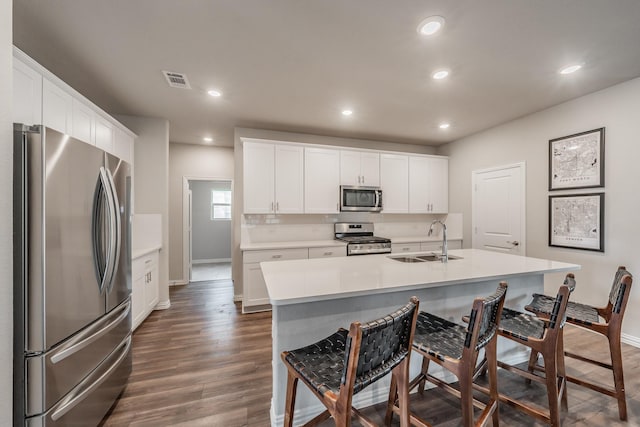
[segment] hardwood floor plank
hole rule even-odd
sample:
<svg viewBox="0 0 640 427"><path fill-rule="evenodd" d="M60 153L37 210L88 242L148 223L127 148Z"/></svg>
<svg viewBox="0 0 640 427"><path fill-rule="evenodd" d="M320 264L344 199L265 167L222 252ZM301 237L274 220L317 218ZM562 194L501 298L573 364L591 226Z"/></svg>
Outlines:
<svg viewBox="0 0 640 427"><path fill-rule="evenodd" d="M102 427L160 427L164 426L197 427L270 427L271 379L271 314L267 312L243 315L238 304L233 304L233 283L216 281L194 283L170 288L171 309L153 312L133 335L133 371L126 389L103 422ZM623 354L629 421L619 421L617 406L614 399L570 383L568 387L569 411L562 414L563 425L593 427L640 426L640 349L623 344ZM439 427L459 426L460 420L459 401L433 388L422 395L411 394L412 410ZM601 337L567 324L565 332L565 347L574 352L588 352L597 359L608 362L607 342ZM499 369L499 387L514 398L528 399L546 408L546 391L541 384L526 385L521 378ZM587 376L606 385L612 384L612 374L608 371L572 360L566 364L568 372L576 376ZM502 404L500 410L501 426L536 427L546 425ZM381 404L361 410L377 424L383 425L385 405ZM333 426L333 421L327 420L321 426ZM398 418L394 417L393 426L399 426ZM361 425L354 421L354 427Z"/></svg>

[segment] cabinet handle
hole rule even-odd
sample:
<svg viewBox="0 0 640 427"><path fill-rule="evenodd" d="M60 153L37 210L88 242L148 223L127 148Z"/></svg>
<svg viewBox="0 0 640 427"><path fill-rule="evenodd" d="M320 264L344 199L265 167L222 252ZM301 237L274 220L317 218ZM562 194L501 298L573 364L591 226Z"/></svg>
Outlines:
<svg viewBox="0 0 640 427"><path fill-rule="evenodd" d="M363 174L362 179L362 184L366 183L365 182L365 178Z"/></svg>
<svg viewBox="0 0 640 427"><path fill-rule="evenodd" d="M270 205L270 211L274 211L274 202L272 201Z"/></svg>
<svg viewBox="0 0 640 427"><path fill-rule="evenodd" d="M282 257L282 255L280 254L276 255L272 255L273 260L274 259L278 259Z"/></svg>
<svg viewBox="0 0 640 427"><path fill-rule="evenodd" d="M331 251L327 252L323 252L325 253L322 255L327 256L331 255L334 253Z"/></svg>
<svg viewBox="0 0 640 427"><path fill-rule="evenodd" d="M276 212L279 211L279 202L276 202Z"/></svg>
<svg viewBox="0 0 640 427"><path fill-rule="evenodd" d="M408 251L411 249L408 247L404 247L403 246L402 251Z"/></svg>

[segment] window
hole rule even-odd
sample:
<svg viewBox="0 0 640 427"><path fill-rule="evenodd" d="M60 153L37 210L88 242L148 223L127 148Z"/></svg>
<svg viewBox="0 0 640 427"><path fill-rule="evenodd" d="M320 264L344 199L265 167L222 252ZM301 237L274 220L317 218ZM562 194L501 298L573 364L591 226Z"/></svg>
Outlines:
<svg viewBox="0 0 640 427"><path fill-rule="evenodd" d="M211 220L231 220L231 190L212 190L211 197Z"/></svg>

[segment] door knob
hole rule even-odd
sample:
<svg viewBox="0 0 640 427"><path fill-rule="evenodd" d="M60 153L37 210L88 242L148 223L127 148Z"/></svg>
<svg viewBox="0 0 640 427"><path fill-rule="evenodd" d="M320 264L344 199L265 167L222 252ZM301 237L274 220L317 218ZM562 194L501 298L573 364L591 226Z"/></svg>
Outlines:
<svg viewBox="0 0 640 427"><path fill-rule="evenodd" d="M514 246L519 246L519 242L517 241L507 241L507 243L512 244Z"/></svg>

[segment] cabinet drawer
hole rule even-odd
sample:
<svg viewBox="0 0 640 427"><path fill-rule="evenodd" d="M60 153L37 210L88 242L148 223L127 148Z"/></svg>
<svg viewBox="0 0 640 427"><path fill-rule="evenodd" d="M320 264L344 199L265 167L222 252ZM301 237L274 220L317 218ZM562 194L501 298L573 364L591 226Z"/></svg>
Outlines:
<svg viewBox="0 0 640 427"><path fill-rule="evenodd" d="M420 243L405 243L403 244L392 244L392 253L411 252L417 252L421 250Z"/></svg>
<svg viewBox="0 0 640 427"><path fill-rule="evenodd" d="M317 247L309 248L309 258L338 257L346 256L346 246L331 246L329 247Z"/></svg>
<svg viewBox="0 0 640 427"><path fill-rule="evenodd" d="M267 261L289 260L298 259L304 259L308 258L308 248L297 248L295 249L269 250L251 251L244 252L243 259L243 263L257 263Z"/></svg>
<svg viewBox="0 0 640 427"><path fill-rule="evenodd" d="M421 251L438 251L442 250L442 241L436 242L421 242ZM448 249L462 249L462 240L453 240L447 242Z"/></svg>

